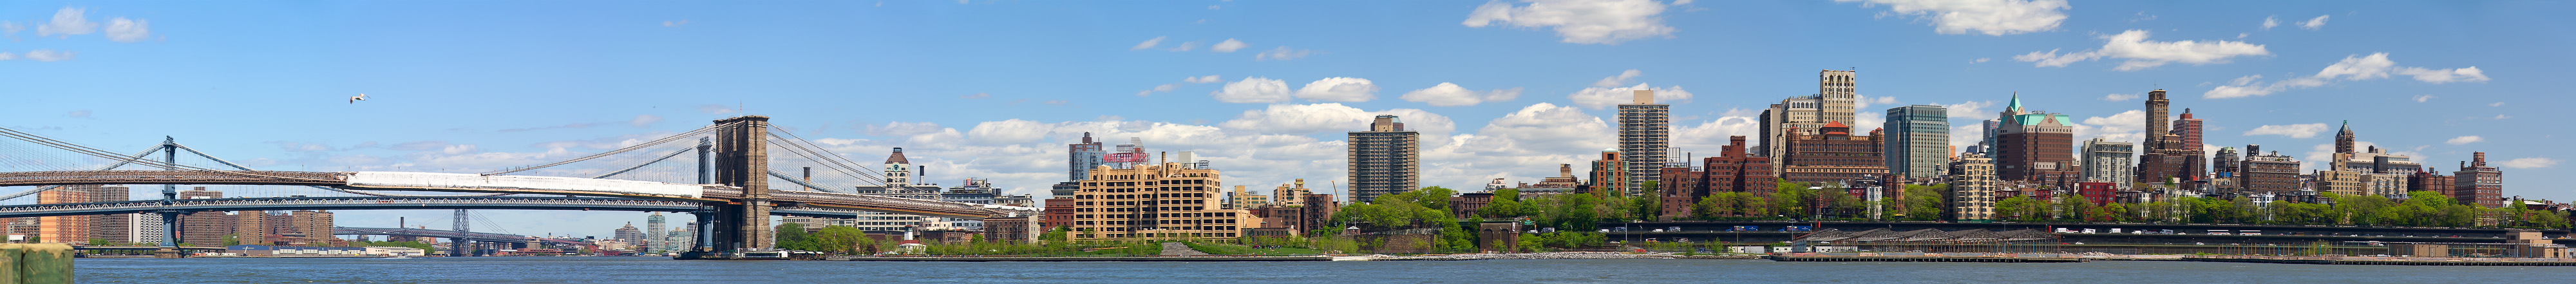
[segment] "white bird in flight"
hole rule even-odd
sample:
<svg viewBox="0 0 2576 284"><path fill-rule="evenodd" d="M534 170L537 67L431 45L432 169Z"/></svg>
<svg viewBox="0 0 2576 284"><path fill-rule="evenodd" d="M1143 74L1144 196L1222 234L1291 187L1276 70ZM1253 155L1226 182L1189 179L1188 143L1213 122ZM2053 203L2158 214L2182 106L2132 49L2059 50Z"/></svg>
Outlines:
<svg viewBox="0 0 2576 284"><path fill-rule="evenodd" d="M356 101L366 100L367 96L366 95L362 93L361 95L355 96L349 98L348 102L352 104Z"/></svg>

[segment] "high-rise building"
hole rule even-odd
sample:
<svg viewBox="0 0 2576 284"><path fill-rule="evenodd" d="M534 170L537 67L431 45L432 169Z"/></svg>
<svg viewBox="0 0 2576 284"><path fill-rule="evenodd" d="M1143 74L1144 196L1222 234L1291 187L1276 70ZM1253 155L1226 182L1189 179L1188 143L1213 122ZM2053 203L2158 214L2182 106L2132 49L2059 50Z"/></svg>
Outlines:
<svg viewBox="0 0 2576 284"><path fill-rule="evenodd" d="M1929 105L1913 105L1887 109L1884 125L1886 163L1891 173L1912 177L1924 178L1940 176L1946 167L1950 151L1947 109L1941 106Z"/></svg>
<svg viewBox="0 0 2576 284"><path fill-rule="evenodd" d="M2368 175L2365 193L2391 198L2407 198L2406 186L2423 168L2420 163L2413 161L2411 156L2395 154L2375 146L2364 147L2356 145L2357 136L2346 121L2337 134L2336 143L2338 151L2332 155L2325 170L2353 172Z"/></svg>
<svg viewBox="0 0 2576 284"><path fill-rule="evenodd" d="M1787 160L1778 170L1782 179L1797 183L1822 184L1837 184L1856 179L1876 179L1890 172L1881 150L1883 134L1875 130L1865 136L1853 135L1851 127L1838 122L1829 122L1813 135L1804 134L1792 135L1784 141L1788 149L1785 155L1777 158Z"/></svg>
<svg viewBox="0 0 2576 284"><path fill-rule="evenodd" d="M2259 145L2248 145L2237 184L2241 185L2247 192L2277 194L2296 192L2303 189L2301 182L2301 163L2290 156L2281 154L2276 151L2266 154L2262 153Z"/></svg>
<svg viewBox="0 0 2576 284"><path fill-rule="evenodd" d="M285 242L274 232L277 219L284 219L270 216L266 211L238 211L230 216L236 226L231 233L239 244L252 245L275 245Z"/></svg>
<svg viewBox="0 0 2576 284"><path fill-rule="evenodd" d="M1818 94L1821 99L1822 105L1820 111L1821 119L1825 121L1839 121L1847 123L1856 123L1855 112L1857 100L1856 85L1856 70L1820 70L1819 75L1819 89Z"/></svg>
<svg viewBox="0 0 2576 284"><path fill-rule="evenodd" d="M630 223L627 223L621 227L614 230L614 240L630 244L637 244L642 242L645 238L643 231L638 229Z"/></svg>
<svg viewBox="0 0 2576 284"><path fill-rule="evenodd" d="M1981 153L1969 152L1960 154L1956 161L1952 163L1948 183L1951 187L1952 218L1956 220L1994 220L1995 192L2002 187L1992 160L1984 157Z"/></svg>
<svg viewBox="0 0 2576 284"><path fill-rule="evenodd" d="M2243 163L2243 155L2235 147L2221 147L2211 159L2211 171L2210 179L2217 192L2229 193L2252 194L2245 189L2241 179Z"/></svg>
<svg viewBox="0 0 2576 284"><path fill-rule="evenodd" d="M675 249L671 246L671 242L667 237L666 218L657 211L647 217L647 225L645 229L638 233L643 234L642 239L645 246L654 250L670 251Z"/></svg>
<svg viewBox="0 0 2576 284"><path fill-rule="evenodd" d="M2499 168L2487 165L2484 152L2473 152L2473 160L2463 163L2453 175L2455 184L2453 194L2456 201L2462 204L2471 204L2493 208L2504 206L2502 177Z"/></svg>
<svg viewBox="0 0 2576 284"><path fill-rule="evenodd" d="M147 214L133 213L127 214L95 215L89 217L90 236L82 241L96 240L103 243L93 243L93 245L103 245L113 243L133 243L137 239L140 227L143 223L138 217ZM90 192L91 202L123 201L128 200L130 193L129 188L121 186L101 186ZM154 221L158 221L158 214L150 214ZM157 226L159 222L150 222Z"/></svg>
<svg viewBox="0 0 2576 284"><path fill-rule="evenodd" d="M1283 184L1274 189L1272 197L1276 206L1285 207L1302 207L1307 205L1305 196L1312 194L1311 190L1307 189L1303 179L1295 179L1293 183L1289 184Z"/></svg>
<svg viewBox="0 0 2576 284"><path fill-rule="evenodd" d="M2146 129L2144 133L2145 140L2141 145L2147 146L2149 151L2160 150L2162 136L2169 132L2167 128L2169 115L2170 100L2167 99L2165 90L2160 89L2149 91L2148 97L2144 102L2147 116L2144 124Z"/></svg>
<svg viewBox="0 0 2576 284"><path fill-rule="evenodd" d="M1419 144L1417 132L1406 130L1395 115L1378 115L1370 124L1367 131L1353 131L1348 133L1346 164L1348 179L1351 184L1353 202L1368 202L1381 195L1401 193L1419 188Z"/></svg>
<svg viewBox="0 0 2576 284"><path fill-rule="evenodd" d="M227 212L217 211L200 211L183 215L179 218L181 243L201 245L223 245L224 235L234 235L239 228L234 217ZM224 196L222 191L207 190L203 187L194 187L192 190L178 192L177 199L218 199ZM257 243L241 239L236 240L244 240L241 244L265 245L267 243ZM142 216L145 218L158 219L158 216ZM155 240L161 236L152 236Z"/></svg>
<svg viewBox="0 0 2576 284"><path fill-rule="evenodd" d="M2060 188L2071 188L2072 184L2064 181L2081 176L2074 157L2075 142L2072 138L2074 131L2074 122L2068 115L2029 111L2022 106L2016 94L2001 115L1996 148L1998 156L1993 159L2000 179L2010 181L2033 181L2048 184L2062 184Z"/></svg>
<svg viewBox="0 0 2576 284"><path fill-rule="evenodd" d="M1825 102L1819 95L1806 95L1787 98L1776 104L1772 104L1758 117L1761 134L1759 140L1761 149L1758 155L1764 157L1773 157L1771 166L1778 168L1784 160L1775 158L1786 154L1785 142L1790 135L1811 133L1792 133L1800 130L1813 131L1822 127L1827 121L1824 114Z"/></svg>
<svg viewBox="0 0 2576 284"><path fill-rule="evenodd" d="M1071 224L1073 240L1191 238L1219 239L1240 237L1240 228L1257 227L1259 219L1245 210L1220 208L1224 203L1219 170L1192 168L1180 163L1163 163L1119 169L1104 167L1095 168L1092 177L1082 181L1082 187L1074 196L1076 209Z"/></svg>
<svg viewBox="0 0 2576 284"><path fill-rule="evenodd" d="M1642 183L1660 179L1662 164L1666 160L1670 144L1670 105L1656 103L1652 90L1632 90L1634 103L1618 105L1619 130L1619 149L1626 160L1628 177L1623 196L1634 196L1643 193Z"/></svg>
<svg viewBox="0 0 2576 284"><path fill-rule="evenodd" d="M2319 192L2333 193L2344 196L2360 196L2364 194L2374 194L2364 190L2364 185L2366 178L2364 173L2351 171L2331 170L2319 170L2312 173L2314 181L2315 190Z"/></svg>
<svg viewBox="0 0 2576 284"><path fill-rule="evenodd" d="M2455 177L2441 174L2437 168L2430 168L2418 172L2408 180L2408 191L2430 191L2439 193L2448 198L2458 199L2455 190L2456 182Z"/></svg>
<svg viewBox="0 0 2576 284"><path fill-rule="evenodd" d="M2085 142L2083 147L2084 155L2084 168L2083 181L2127 184L2135 180L2134 171L2130 166L2134 147L2132 143L2108 141L2102 138L2097 137Z"/></svg>
<svg viewBox="0 0 2576 284"><path fill-rule="evenodd" d="M1272 203L1270 197L1246 190L1246 186L1237 185L1232 192L1228 192L1226 199L1228 201L1223 209L1237 209L1252 210L1267 206Z"/></svg>
<svg viewBox="0 0 2576 284"><path fill-rule="evenodd" d="M84 243L95 237L93 227L98 216L49 216L37 218L40 232L37 241L47 243ZM38 193L37 204L53 204L98 202L98 193L107 189L126 190L126 187L105 187L97 185L70 185Z"/></svg>
<svg viewBox="0 0 2576 284"><path fill-rule="evenodd" d="M1604 149L1601 153L1601 158L1592 162L1590 190L1593 194L1601 196L1614 196L1628 193L1625 189L1630 184L1629 177L1624 170L1629 167L1629 162L1625 161L1618 148Z"/></svg>
<svg viewBox="0 0 2576 284"><path fill-rule="evenodd" d="M1052 198L1060 198L1072 195L1074 191L1078 189L1078 182L1088 176L1088 171L1095 167L1105 164L1103 158L1108 154L1102 143L1094 140L1089 132L1085 132L1080 143L1068 144L1068 174L1067 181L1055 184L1050 191Z"/></svg>
<svg viewBox="0 0 2576 284"><path fill-rule="evenodd" d="M299 210L290 212L291 230L303 237L299 241L310 246L335 246L339 245L332 233L332 228L335 227L334 213L326 211Z"/></svg>
<svg viewBox="0 0 2576 284"><path fill-rule="evenodd" d="M1761 157L1749 152L1745 136L1731 136L1729 145L1723 147L1720 155L1703 159L1703 165L1709 192L1698 194L1697 198L1720 192L1747 192L1759 196L1769 196L1776 188L1776 177L1769 163L1770 157Z"/></svg>

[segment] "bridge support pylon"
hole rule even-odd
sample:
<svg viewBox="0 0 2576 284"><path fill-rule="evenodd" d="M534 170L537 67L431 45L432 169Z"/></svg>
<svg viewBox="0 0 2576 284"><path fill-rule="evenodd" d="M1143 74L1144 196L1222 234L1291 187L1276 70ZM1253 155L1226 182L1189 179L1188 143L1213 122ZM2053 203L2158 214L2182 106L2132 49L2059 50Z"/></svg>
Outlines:
<svg viewBox="0 0 2576 284"><path fill-rule="evenodd" d="M714 183L741 188L742 198L733 202L709 203L714 209L711 218L699 219L703 222L710 221L707 226L709 243L701 244L702 249L680 257L684 259L741 259L745 252L765 252L774 248L773 230L770 225L771 194L768 187L767 145L769 118L764 116L744 116L713 121L718 125L727 125L715 131L712 149L715 157L713 170Z"/></svg>
<svg viewBox="0 0 2576 284"><path fill-rule="evenodd" d="M183 213L172 211L163 211L158 214L161 218L163 229L162 240L154 254L155 258L183 258L186 254L181 251L177 246L180 235L176 225L178 221L178 216Z"/></svg>

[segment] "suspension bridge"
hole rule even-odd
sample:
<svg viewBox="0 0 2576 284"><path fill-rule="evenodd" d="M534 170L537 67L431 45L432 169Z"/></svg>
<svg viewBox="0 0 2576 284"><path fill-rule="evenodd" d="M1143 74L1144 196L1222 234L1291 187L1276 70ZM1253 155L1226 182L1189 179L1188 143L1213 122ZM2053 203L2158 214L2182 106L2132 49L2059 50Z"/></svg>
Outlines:
<svg viewBox="0 0 2576 284"><path fill-rule="evenodd" d="M466 244L480 238L469 230L465 209L681 212L696 215L700 231L685 259L729 259L775 253L769 217L776 216L852 217L866 211L970 219L1041 215L1037 208L953 202L908 197L935 196L936 187L860 194L847 186L823 186L827 183L886 186L883 175L791 133L773 130L766 116L745 116L718 120L706 127L569 160L483 173L372 171L260 171L198 151L168 138L150 150L124 155L0 127L0 135L27 143L0 144L0 174L0 188L35 187L0 196L0 218L134 214L157 215L161 225L160 248L162 257L179 257L180 216L200 211L457 209L457 220L444 236L456 240L454 255L465 255ZM126 199L124 191L107 193L115 197L62 202L74 188L112 185L161 185L159 198ZM182 194L177 185L235 185L293 189L272 192L273 197L230 197ZM801 179L772 168L772 163L810 165ZM843 175L816 181L810 174L813 166ZM672 161L694 152L694 163ZM182 151L202 160L180 161Z"/></svg>

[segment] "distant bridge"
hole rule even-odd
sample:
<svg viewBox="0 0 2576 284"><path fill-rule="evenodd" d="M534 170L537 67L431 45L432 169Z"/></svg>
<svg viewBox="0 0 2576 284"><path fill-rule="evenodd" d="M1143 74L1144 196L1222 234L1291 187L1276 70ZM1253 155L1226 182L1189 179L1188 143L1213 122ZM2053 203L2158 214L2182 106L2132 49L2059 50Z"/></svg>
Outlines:
<svg viewBox="0 0 2576 284"><path fill-rule="evenodd" d="M490 242L561 244L581 244L585 242L576 240L536 237L508 234L467 232L461 234L456 231L413 228L374 228L352 227L333 227L332 235L372 235L426 237L439 238L462 239L470 241Z"/></svg>

